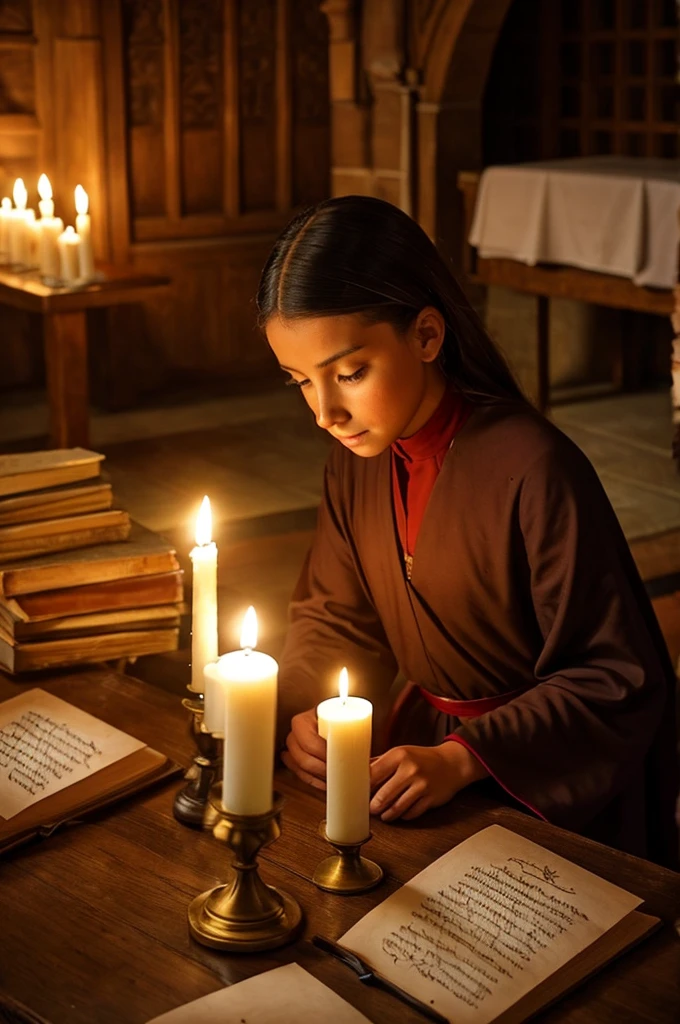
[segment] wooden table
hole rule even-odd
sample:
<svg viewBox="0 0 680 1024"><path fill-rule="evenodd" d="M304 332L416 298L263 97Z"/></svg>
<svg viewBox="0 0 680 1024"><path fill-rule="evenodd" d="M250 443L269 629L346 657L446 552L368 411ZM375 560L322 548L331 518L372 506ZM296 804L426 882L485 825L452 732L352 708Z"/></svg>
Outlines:
<svg viewBox="0 0 680 1024"><path fill-rule="evenodd" d="M445 808L402 826L374 823L374 835L367 852L385 868L387 880L374 892L350 898L321 893L309 882L315 866L329 851L317 830L324 813L323 797L281 773L275 783L286 799L281 836L261 857L262 878L292 893L306 911L305 934L293 945L268 954L225 955L191 941L187 928L187 907L194 896L226 879L226 848L209 834L192 832L172 819L172 802L178 783L166 785L6 856L1 865L0 904L0 989L56 1024L141 1024L157 1014L260 972L295 960L376 1022L422 1024L424 1019L389 995L364 987L348 969L315 949L308 938L317 932L335 939L376 904L453 845L491 823L502 824L643 897L648 910L670 923L680 915L680 875L547 825L468 791ZM540 1017L543 1021L602 1024L632 1021L676 1024L680 1017L680 940L669 923L636 949L595 976ZM104 668L85 670L36 684L135 735L186 764L191 753L185 718L177 697ZM0 675L0 700L27 688Z"/></svg>
<svg viewBox="0 0 680 1024"><path fill-rule="evenodd" d="M36 272L15 273L0 267L0 304L42 315L46 372L50 417L50 443L52 447L89 447L89 402L87 340L87 310L140 302L171 282L167 277L136 273L130 268L104 266L98 268L103 278L78 288L53 288L43 284Z"/></svg>
<svg viewBox="0 0 680 1024"><path fill-rule="evenodd" d="M464 212L463 245L463 270L470 281L488 286L495 285L537 297L537 364L538 384L536 405L542 413L548 408L550 385L549 354L549 302L551 298L565 298L607 307L670 316L674 305L672 289L642 287L625 278L567 266L541 264L533 266L510 259L481 257L468 241L471 229L481 176L480 172L463 171L458 174L457 185L463 196ZM620 386L623 378L623 362L620 352L614 370L614 383ZM669 216L674 217L676 211L669 211Z"/></svg>

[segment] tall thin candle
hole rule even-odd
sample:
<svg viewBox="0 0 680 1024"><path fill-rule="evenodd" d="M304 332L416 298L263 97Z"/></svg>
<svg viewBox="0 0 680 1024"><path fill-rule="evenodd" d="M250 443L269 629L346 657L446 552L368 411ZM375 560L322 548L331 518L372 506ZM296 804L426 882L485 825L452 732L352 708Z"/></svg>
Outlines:
<svg viewBox="0 0 680 1024"><path fill-rule="evenodd" d="M91 220L88 212L89 204L89 198L87 193L81 185L77 185L75 191L75 204L77 213L76 220L76 230L81 239L79 254L79 265L80 271L79 275L82 280L90 280L94 274L94 261L91 232Z"/></svg>
<svg viewBox="0 0 680 1024"><path fill-rule="evenodd" d="M192 674L190 689L201 694L204 690L204 669L207 664L216 660L218 651L217 608L217 548L212 539L212 518L209 498L205 495L196 522L196 545L190 552L193 566L192 599Z"/></svg>
<svg viewBox="0 0 680 1024"><path fill-rule="evenodd" d="M41 275L50 282L56 282L60 275L60 255L57 241L64 229L63 220L54 216L54 202L52 196L52 188L49 178L44 173L39 178L38 185L40 218L38 222L39 228L39 264Z"/></svg>

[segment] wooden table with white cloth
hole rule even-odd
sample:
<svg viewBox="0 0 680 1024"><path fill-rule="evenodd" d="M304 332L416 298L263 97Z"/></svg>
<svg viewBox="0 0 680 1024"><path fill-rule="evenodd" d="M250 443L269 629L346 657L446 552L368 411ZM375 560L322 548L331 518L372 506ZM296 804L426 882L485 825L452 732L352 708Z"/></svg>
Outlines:
<svg viewBox="0 0 680 1024"><path fill-rule="evenodd" d="M607 156L588 157L489 167L480 175L466 171L459 175L459 185L465 197L466 215L465 265L473 281L506 286L538 296L539 406L545 408L548 398L548 299L559 296L613 307L669 315L673 308L673 290L678 284L678 258L680 194L680 160ZM676 380L675 406L680 408L680 380Z"/></svg>
<svg viewBox="0 0 680 1024"><path fill-rule="evenodd" d="M564 264L602 273L626 277L642 287L672 289L677 282L678 221L675 213L680 207L680 160L648 159L604 156L490 167L482 175L469 241L483 258L509 258L531 265L542 263Z"/></svg>

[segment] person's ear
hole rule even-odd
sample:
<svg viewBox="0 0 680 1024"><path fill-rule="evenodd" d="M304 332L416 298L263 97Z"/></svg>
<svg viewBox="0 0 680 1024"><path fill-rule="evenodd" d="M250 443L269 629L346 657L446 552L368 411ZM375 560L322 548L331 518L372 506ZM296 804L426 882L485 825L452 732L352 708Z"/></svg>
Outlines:
<svg viewBox="0 0 680 1024"><path fill-rule="evenodd" d="M442 314L434 307L430 306L425 308L419 313L413 326L413 339L416 351L422 362L434 362L439 356L445 338L446 326Z"/></svg>

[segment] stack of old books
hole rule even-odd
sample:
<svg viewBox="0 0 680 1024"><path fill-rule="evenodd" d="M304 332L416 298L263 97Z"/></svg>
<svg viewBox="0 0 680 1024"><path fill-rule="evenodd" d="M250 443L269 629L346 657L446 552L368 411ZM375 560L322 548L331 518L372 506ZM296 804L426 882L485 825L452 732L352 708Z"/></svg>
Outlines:
<svg viewBox="0 0 680 1024"><path fill-rule="evenodd" d="M112 488L101 474L102 455L79 448L0 456L0 669L18 672L176 650L183 596L182 575L174 549L161 537L131 521L127 512L113 508Z"/></svg>

